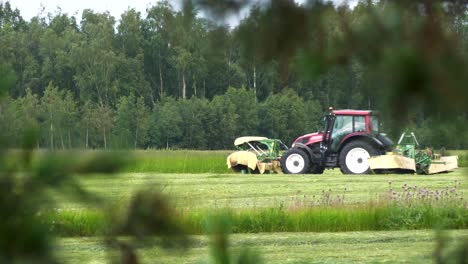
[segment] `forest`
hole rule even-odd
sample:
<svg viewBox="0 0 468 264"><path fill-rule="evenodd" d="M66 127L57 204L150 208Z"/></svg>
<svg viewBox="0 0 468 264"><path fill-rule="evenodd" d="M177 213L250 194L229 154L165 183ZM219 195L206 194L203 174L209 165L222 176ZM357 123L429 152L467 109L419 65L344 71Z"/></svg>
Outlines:
<svg viewBox="0 0 468 264"><path fill-rule="evenodd" d="M399 76L385 76L385 67L375 69L369 58L374 50L368 49L369 54L350 56L345 63L331 63L322 67L304 65L304 58L315 56L299 49L292 51L272 34L270 39L256 40L253 36L262 30L262 20L271 19L271 8L256 6L250 7L250 13L234 28L211 19L189 1L178 11L167 1L159 1L143 14L130 8L117 19L109 14L85 10L77 17L64 13L59 9L54 13L40 13L28 21L22 18L20 10L14 9L8 1L0 4L0 74L9 91L0 104L0 125L5 137L10 139L8 147L20 147L25 131L32 130L40 134L37 148L62 149L82 148L99 149L135 148L206 149L231 149L236 136L258 135L281 139L289 145L297 136L322 129L322 116L327 107L379 110L382 118L382 129L395 138L405 130L415 132L423 143L437 148L468 149L467 112L463 106L452 111L423 100L415 100L404 92L387 94L383 86L399 86ZM344 35L343 16L350 27L364 25L370 4L378 12L389 13L384 4L362 1L354 8L336 7L329 2L321 5L321 32L326 32L326 44ZM460 45L453 46L457 56L466 64L468 48L468 15L465 5L462 12L452 12L450 5L443 17L443 30ZM450 83L442 93L464 101L468 84L453 84L463 90L450 90ZM404 84L417 84L422 79L432 81L424 72L416 72L417 76ZM409 66L403 70L414 73L411 64L419 61L404 57ZM352 43L342 43L331 50L349 49ZM446 70L468 69L451 60L453 67ZM294 37L303 42L299 33L287 42L296 43ZM260 44L270 40L271 50ZM432 85L445 89L445 85L434 81ZM272 57L267 55L282 50L280 56ZM303 10L291 1L292 10ZM393 110L402 108L408 109L403 114ZM449 58L452 53L442 53ZM439 71L442 64L434 66Z"/></svg>

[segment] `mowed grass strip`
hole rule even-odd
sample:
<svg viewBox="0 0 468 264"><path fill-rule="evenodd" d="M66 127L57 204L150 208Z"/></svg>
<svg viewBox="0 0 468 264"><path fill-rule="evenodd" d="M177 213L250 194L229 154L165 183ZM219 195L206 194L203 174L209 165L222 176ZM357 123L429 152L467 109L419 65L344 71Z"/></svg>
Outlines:
<svg viewBox="0 0 468 264"><path fill-rule="evenodd" d="M338 232L371 230L375 231L382 230L405 230L439 228L462 229L468 228L468 210L462 205L439 206L423 205L402 206L389 204L376 206L371 204L357 207L333 207L299 208L292 210L286 210L282 208L269 208L253 210L234 210L228 209L213 211L197 210L179 212L176 218L180 225L185 227L189 234L205 234L209 232L209 223L218 220L227 223L233 233L287 232ZM106 233L106 217L102 212L92 211L61 211L45 213L42 219L51 225L52 232L61 236L89 236L102 235Z"/></svg>
<svg viewBox="0 0 468 264"><path fill-rule="evenodd" d="M135 192L144 189L158 190L167 195L174 207L181 209L208 209L231 208L240 209L277 207L281 204L287 207L299 200L308 200L319 199L323 191L331 191L331 197L344 196L344 204L355 204L366 203L370 200L378 200L383 195L388 194L390 188L397 191L401 191L404 184L426 188L433 191L445 189L454 185L456 181L461 182L457 192L464 200L468 200L468 168L462 168L448 174L426 175L392 174L388 175L344 175L338 170L327 170L321 175L276 175L206 174L171 174L149 173L128 173L108 176L98 175L79 179L85 190L102 197L111 203L124 204L130 199ZM54 195L59 209L74 210L89 209L89 205L75 202L62 195Z"/></svg>
<svg viewBox="0 0 468 264"><path fill-rule="evenodd" d="M433 260L432 255L436 245L436 233L431 230L413 230L407 231L348 232L340 233L269 233L247 234L235 234L229 236L230 251L234 254L242 248L246 247L259 253L266 263L401 263L429 263ZM56 245L56 252L64 263L72 264L85 263L106 263L110 252L108 248L103 245L101 237L86 237L84 238L66 238L58 239ZM209 247L210 239L206 236L190 236L194 243L186 250L166 251L156 246L147 246L137 249L143 263L151 263L155 260L161 263L209 263ZM448 242L448 251L452 250L460 241L468 236L468 230L454 230L447 232Z"/></svg>

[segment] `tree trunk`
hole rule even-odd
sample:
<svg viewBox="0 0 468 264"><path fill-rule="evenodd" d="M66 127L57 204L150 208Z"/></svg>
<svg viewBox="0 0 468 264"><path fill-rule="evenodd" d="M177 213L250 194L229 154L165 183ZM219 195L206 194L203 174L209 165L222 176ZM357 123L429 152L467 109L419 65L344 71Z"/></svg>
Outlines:
<svg viewBox="0 0 468 264"><path fill-rule="evenodd" d="M138 124L135 131L135 133L134 148L137 149L138 135Z"/></svg>
<svg viewBox="0 0 468 264"><path fill-rule="evenodd" d="M202 97L205 98L206 96L206 89L205 84L206 86L205 80L203 80L203 92Z"/></svg>
<svg viewBox="0 0 468 264"><path fill-rule="evenodd" d="M51 121L50 128L50 147L53 151L54 147L54 133L53 124Z"/></svg>
<svg viewBox="0 0 468 264"><path fill-rule="evenodd" d="M71 133L69 128L68 131L68 146L70 150L72 148L71 139Z"/></svg>
<svg viewBox="0 0 468 264"><path fill-rule="evenodd" d="M230 73L231 67L231 51L229 48L228 63L228 70ZM230 87L231 76L232 75L228 74L228 87Z"/></svg>
<svg viewBox="0 0 468 264"><path fill-rule="evenodd" d="M151 101L153 106L156 104L153 93L154 93L154 92L152 88L150 89L150 93Z"/></svg>
<svg viewBox="0 0 468 264"><path fill-rule="evenodd" d="M89 145L89 129L87 125L86 130L86 144L85 142L86 146L86 149L88 149Z"/></svg>
<svg viewBox="0 0 468 264"><path fill-rule="evenodd" d="M256 67L254 62L253 73L253 85L255 97L255 100L257 100L257 96L256 81Z"/></svg>
<svg viewBox="0 0 468 264"><path fill-rule="evenodd" d="M100 91L99 87L96 85L95 86L97 93L98 97L98 101L101 106L104 106L102 97Z"/></svg>
<svg viewBox="0 0 468 264"><path fill-rule="evenodd" d="M105 127L103 130L103 134L104 146L105 151L107 148L106 132L106 131Z"/></svg>
<svg viewBox="0 0 468 264"><path fill-rule="evenodd" d="M63 137L63 132L61 128L59 130L60 138L62 149L66 149L65 148Z"/></svg>
<svg viewBox="0 0 468 264"><path fill-rule="evenodd" d="M197 95L197 89L196 82L194 79L193 82L194 92L195 98Z"/></svg>
<svg viewBox="0 0 468 264"><path fill-rule="evenodd" d="M186 99L186 84L185 77L185 73L182 73L182 98L185 99Z"/></svg>
<svg viewBox="0 0 468 264"><path fill-rule="evenodd" d="M159 71L160 87L160 98L163 98L164 95L163 90L164 92L163 86L163 82L162 71L161 66L161 62L159 59Z"/></svg>

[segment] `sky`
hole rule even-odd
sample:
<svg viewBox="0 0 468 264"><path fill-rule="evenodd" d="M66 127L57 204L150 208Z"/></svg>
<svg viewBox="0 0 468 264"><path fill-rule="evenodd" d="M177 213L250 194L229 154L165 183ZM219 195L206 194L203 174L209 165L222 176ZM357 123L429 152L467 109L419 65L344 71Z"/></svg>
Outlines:
<svg viewBox="0 0 468 264"><path fill-rule="evenodd" d="M135 0L131 1L127 0L9 0L10 4L15 8L18 8L23 18L28 21L33 17L39 14L45 6L44 15L50 12L52 14L56 12L58 7L60 7L63 13L76 16L77 20L80 20L83 9L91 9L97 12L102 12L109 11L111 15L115 17L118 22L122 13L129 8L134 8L142 13L143 17L145 16L147 7L155 4L159 0ZM228 18L227 23L231 26L236 26L244 14L240 14ZM182 0L168 0L176 9L180 9ZM333 0L335 3L340 4L347 0ZM352 7L357 0L348 0L349 3ZM295 0L300 3L305 2L305 0ZM0 2L7 2L3 0L0 0ZM248 12L242 12L246 14Z"/></svg>

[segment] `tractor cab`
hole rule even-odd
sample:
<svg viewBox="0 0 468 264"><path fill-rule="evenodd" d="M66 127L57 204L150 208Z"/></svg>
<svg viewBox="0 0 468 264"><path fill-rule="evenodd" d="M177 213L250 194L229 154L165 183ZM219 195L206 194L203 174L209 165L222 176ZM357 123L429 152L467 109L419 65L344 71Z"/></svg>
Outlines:
<svg viewBox="0 0 468 264"><path fill-rule="evenodd" d="M327 131L327 135L325 138L324 143L328 145L328 150L335 152L339 151L340 145L347 139L359 135L377 135L379 132L379 121L378 114L374 112L365 110L333 110L327 115L324 122L329 123L325 125L325 131Z"/></svg>

